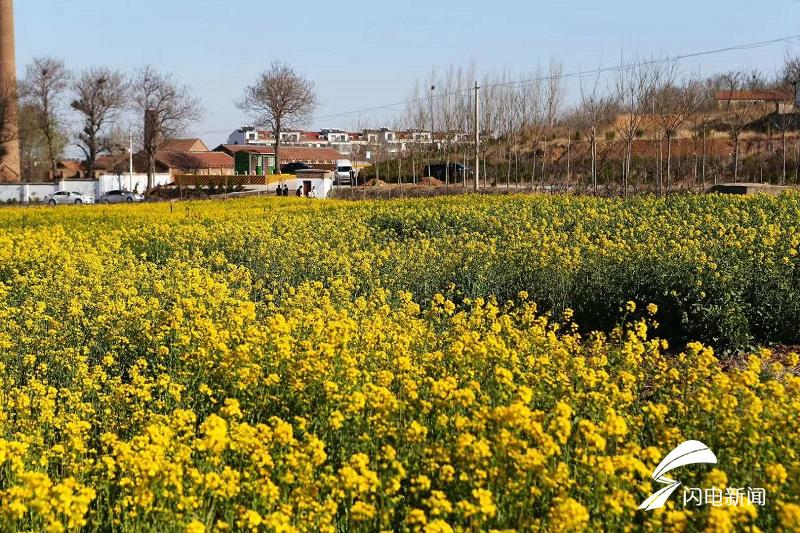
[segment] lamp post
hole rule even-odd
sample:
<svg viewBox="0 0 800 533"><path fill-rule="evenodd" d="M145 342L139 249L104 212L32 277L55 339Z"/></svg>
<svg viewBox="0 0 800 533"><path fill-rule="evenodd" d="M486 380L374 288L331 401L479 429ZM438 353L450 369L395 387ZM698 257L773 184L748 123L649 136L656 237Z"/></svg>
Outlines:
<svg viewBox="0 0 800 533"><path fill-rule="evenodd" d="M133 161L133 139L132 128L130 124L129 125L129 185L129 191L133 191L133 172L134 168Z"/></svg>
<svg viewBox="0 0 800 533"><path fill-rule="evenodd" d="M428 173L428 177L432 179L431 172L433 161L433 154L434 132L434 124L433 101L433 95L436 88L435 85L431 85L430 90L431 91L429 100L430 120L430 134L431 148L429 160Z"/></svg>

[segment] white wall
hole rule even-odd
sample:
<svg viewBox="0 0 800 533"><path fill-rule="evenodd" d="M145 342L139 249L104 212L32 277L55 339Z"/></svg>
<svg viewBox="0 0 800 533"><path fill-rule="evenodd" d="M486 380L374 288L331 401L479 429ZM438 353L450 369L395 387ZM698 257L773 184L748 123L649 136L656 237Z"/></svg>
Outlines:
<svg viewBox="0 0 800 533"><path fill-rule="evenodd" d="M312 187L316 187L315 191L317 199L324 199L328 197L333 186L333 180L329 178L314 178L294 177L280 182L281 185L286 184L289 190L289 196L295 197L297 188L302 186L302 181L310 181ZM246 189L255 190L261 190L269 193L274 194L278 184L272 183L268 185L251 185L245 186Z"/></svg>
<svg viewBox="0 0 800 533"><path fill-rule="evenodd" d="M0 186L0 202L5 203L12 201L22 203L26 203L42 199L46 195L51 194L59 190L57 184L49 183L2 183Z"/></svg>
<svg viewBox="0 0 800 533"><path fill-rule="evenodd" d="M97 180L71 180L54 183L0 183L0 202L5 203L12 201L27 203L40 201L47 195L63 190L73 191L98 197L111 190L117 189L138 190L141 194L147 189L147 174L134 174L132 181L127 174L122 176L112 175L100 175ZM154 181L157 186L171 183L172 179L169 174L155 174Z"/></svg>
<svg viewBox="0 0 800 533"><path fill-rule="evenodd" d="M136 173L131 177L127 174L118 175L112 174L103 174L98 177L98 188L95 194L99 196L111 190L122 189L142 193L147 189L147 175L142 173ZM171 175L166 174L156 174L154 177L154 185L164 185L172 182Z"/></svg>
<svg viewBox="0 0 800 533"><path fill-rule="evenodd" d="M22 193L22 184L0 184L0 202L5 203L12 201L21 201Z"/></svg>
<svg viewBox="0 0 800 533"><path fill-rule="evenodd" d="M227 144L238 145L242 145L246 144L245 132L241 129L236 130L229 135L227 139Z"/></svg>

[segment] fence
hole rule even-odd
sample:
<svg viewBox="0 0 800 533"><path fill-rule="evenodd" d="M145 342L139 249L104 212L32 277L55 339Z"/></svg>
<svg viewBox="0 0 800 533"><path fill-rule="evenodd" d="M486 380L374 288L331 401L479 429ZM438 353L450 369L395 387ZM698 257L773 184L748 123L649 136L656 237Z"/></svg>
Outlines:
<svg viewBox="0 0 800 533"><path fill-rule="evenodd" d="M288 179L294 179L295 176L279 174L273 175L206 175L185 174L173 176L173 185L185 187L231 187L275 184Z"/></svg>

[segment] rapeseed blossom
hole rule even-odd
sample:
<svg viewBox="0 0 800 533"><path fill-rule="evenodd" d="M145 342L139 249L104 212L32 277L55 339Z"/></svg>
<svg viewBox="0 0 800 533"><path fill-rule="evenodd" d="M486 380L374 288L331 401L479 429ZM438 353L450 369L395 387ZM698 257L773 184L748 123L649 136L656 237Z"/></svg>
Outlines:
<svg viewBox="0 0 800 533"><path fill-rule="evenodd" d="M711 346L690 340L722 338L731 343L792 335L798 244L797 195L771 199L635 199L627 203L578 198L464 198L392 203L282 202L252 199L228 203L192 203L172 214L165 205L3 211L0 229L0 530L367 531L470 531L728 530L795 531L800 527L800 384L798 355L756 350L721 363ZM666 452L688 438L701 439L716 452L720 463L679 472L684 486L765 487L766 506L682 508L677 499L659 512L644 514L636 508L655 489L650 474ZM766 282L734 289L745 276Z"/></svg>

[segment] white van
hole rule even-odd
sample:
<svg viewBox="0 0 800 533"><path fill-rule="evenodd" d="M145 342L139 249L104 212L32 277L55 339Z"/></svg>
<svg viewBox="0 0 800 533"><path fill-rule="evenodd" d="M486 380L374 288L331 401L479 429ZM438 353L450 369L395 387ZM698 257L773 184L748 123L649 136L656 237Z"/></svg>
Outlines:
<svg viewBox="0 0 800 533"><path fill-rule="evenodd" d="M353 177L355 176L354 168L351 161L346 159L336 160L336 166L334 174L334 183L337 185L350 185Z"/></svg>

